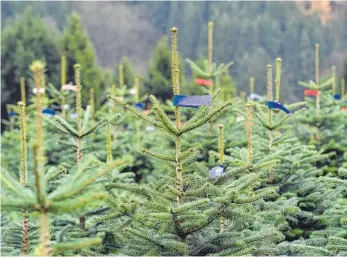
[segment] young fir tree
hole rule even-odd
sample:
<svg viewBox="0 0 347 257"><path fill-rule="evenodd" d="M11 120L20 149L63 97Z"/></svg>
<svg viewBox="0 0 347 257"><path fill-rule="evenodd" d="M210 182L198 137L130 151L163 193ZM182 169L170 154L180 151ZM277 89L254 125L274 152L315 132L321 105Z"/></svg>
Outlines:
<svg viewBox="0 0 347 257"><path fill-rule="evenodd" d="M83 64L82 70L84 85L83 85L87 90L84 91L82 95L85 100L88 99L89 89L94 88L97 101L97 107L99 103L98 99L102 96L102 90L101 86L103 82L103 75L100 69L96 63L96 57L94 47L92 42L89 38L81 22L80 18L78 14L74 12L69 18L67 26L64 31L63 42L63 53L66 57L67 61L67 65L66 67L67 71L66 82L68 83L74 81L74 64L79 63Z"/></svg>
<svg viewBox="0 0 347 257"><path fill-rule="evenodd" d="M319 226L314 229L310 234L309 238L301 238L289 244L282 244L289 255L306 255L342 256L346 254L346 218L347 213L346 204L346 168L345 140L341 132L346 129L346 124L344 114L340 109L343 102L344 88L340 92L340 97L336 97L338 92L334 68L332 78L322 83L319 82L319 46L316 44L316 82L311 81L307 83L300 82L300 84L310 89L304 92L314 97L313 99L306 97L308 104L308 110L307 115L303 116L300 120L303 125L300 129L306 129L309 133L300 135L300 139L311 144L313 148L317 148L322 153L326 153L332 157L330 162L322 161L316 163L316 166L325 171L320 173L319 184L322 189L322 182L324 193L319 197L315 196L310 198L321 201L319 206L313 206L315 209L313 219ZM314 183L310 187L315 188ZM331 84L332 88L328 88Z"/></svg>
<svg viewBox="0 0 347 257"><path fill-rule="evenodd" d="M275 112L267 116L261 112L257 115L258 120L261 125L257 130L260 137L256 139L259 144L259 158L279 158L280 162L269 174L268 179L262 182L263 186L269 184L278 186L279 197L273 201L267 202L264 206L273 212L282 213L282 217L281 228L285 233L287 240L291 240L301 238L307 238L317 230L322 228L322 223L315 217L326 209L326 198L333 202L331 196L333 195L320 180L319 175L322 174L322 169L317 166L317 162L329 160L335 153L322 154L314 149L314 147L305 145L300 142L296 136L290 132L294 129L288 124L283 124L276 128L276 123L284 119L290 120L294 115L283 114ZM277 60L276 79L276 100L279 100L280 72L280 60ZM296 249L296 243L291 244L283 243L280 248L282 253L287 254L292 254L292 249ZM272 90L271 67L269 67L268 73L269 99L271 100ZM295 106L299 106L303 104L299 103L287 107L290 111ZM273 127L270 126L273 114L277 116L273 120ZM264 132L268 133L268 139L265 134L261 133L263 127ZM310 253L310 247L306 247L307 253ZM301 113L297 112L296 117ZM286 119L284 115L288 115Z"/></svg>
<svg viewBox="0 0 347 257"><path fill-rule="evenodd" d="M208 168L195 162L195 157L199 152L199 148L191 147L187 149L182 149L182 140L187 133L203 125L220 113L231 104L230 100L216 107L209 108L208 106L200 107L193 117L183 123L180 114L180 107L175 107L175 125L170 119L155 96L151 95L150 98L156 118L155 119L148 117L117 97L110 96L110 98L145 121L166 132L175 142L173 153L156 153L146 148L143 152L162 161L172 169L152 183L140 186L115 184L108 186L110 190L114 188L126 190L135 194L127 202L120 205L114 217L124 216L126 227L123 222L122 228L114 233L123 234L123 248L121 254L141 255L205 255L213 253L220 254L242 254L254 252L258 245L271 248L271 243L281 239L281 235L272 229L261 229L257 232L248 230L236 220L244 217L240 213L254 202L273 193L273 189L255 191L253 195L248 195L248 187L259 174L237 177L237 174L246 168L227 169L224 176L210 178ZM171 56L172 66L173 92L176 96L180 93L177 45L177 29L172 27L172 52ZM235 220L233 224L225 228L220 229L220 220L222 216ZM221 182L234 178L232 185L220 186ZM187 169L191 165L195 165L194 171L189 173ZM211 96L215 98L216 92ZM221 135L220 142L224 140Z"/></svg>
<svg viewBox="0 0 347 257"><path fill-rule="evenodd" d="M71 217L76 216L87 205L99 206L98 202L106 197L106 192L103 192L100 178L109 172L117 173L117 168L125 165L128 159L124 159L104 164L94 158L88 158L82 159L80 144L82 138L94 131L100 124L93 127L88 127L88 118L81 121L81 116L76 117L79 123L77 131L62 119L56 116L57 121L49 121L50 118L43 118L44 114L43 103L44 65L41 61L33 62L30 68L34 75L36 93L35 98L36 118L35 122L36 128L36 134L32 143L33 152L31 156L27 154L28 150L26 145L27 137L27 130L24 103L19 102L20 115L19 119L20 123L21 144L22 154L21 158L20 181L7 170L2 170L1 179L4 187L1 202L2 210L9 214L13 211L23 210L23 217L22 236L16 233L16 224L12 222L5 228L1 227L4 232L2 242L6 244L4 249L7 254L17 254L19 248L23 254L30 254L34 252L38 255L47 256L53 254L71 254L83 248L87 248L102 243L102 233L87 233L81 218L79 223L74 222ZM43 119L47 120L64 133L76 138L75 145L77 152L77 165L64 167L63 165L48 168L46 164ZM80 81L79 70L76 66L76 82L78 86L76 106L77 113L82 114L80 104ZM33 166L29 169L28 162L34 162ZM35 222L38 214L40 218L40 223ZM93 212L101 212L98 208ZM30 157L27 163L28 155Z"/></svg>
<svg viewBox="0 0 347 257"><path fill-rule="evenodd" d="M307 133L302 133L301 139L308 143L315 145L318 150L323 153L328 153L335 152L336 155L332 162L326 167L325 171L336 175L339 166L340 166L343 159L343 155L347 150L347 140L344 132L347 128L347 119L346 112L342 111L345 104L342 94L344 93L343 90L338 90L338 85L335 72L333 67L333 73L331 78L321 83L320 84L319 67L319 45L316 45L316 56L315 60L316 70L316 82L310 81L309 83L299 82L299 84L308 89L305 93L312 96L305 97L308 104L308 112L300 118L302 126L298 128ZM327 164L323 162L318 165L323 166Z"/></svg>
<svg viewBox="0 0 347 257"><path fill-rule="evenodd" d="M2 33L1 42L2 47L1 50L1 72L2 94L1 99L2 119L6 113L4 108L6 104L10 103L9 99L21 99L19 84L20 84L20 77L27 77L27 67L31 64L32 60L40 58L44 59L49 69L47 73L53 82L58 81L59 61L60 52L58 43L59 39L57 32L53 29L48 29L45 25L43 20L36 14L32 8L28 7L23 14L17 17L13 23L6 26ZM28 85L26 85L26 89L28 89Z"/></svg>
<svg viewBox="0 0 347 257"><path fill-rule="evenodd" d="M201 68L195 63L187 58L186 61L190 64L191 68L196 76L201 77L199 78L211 79L213 84L210 88L210 92L212 92L214 87L215 88L219 88L220 86L220 79L221 75L227 71L227 70L233 63L232 61L226 64L223 63L217 66L217 64L213 62L212 58L213 54L213 22L209 22L208 25L208 60L204 60L204 66L205 67ZM226 94L230 93L230 91L226 91L222 93L226 93Z"/></svg>

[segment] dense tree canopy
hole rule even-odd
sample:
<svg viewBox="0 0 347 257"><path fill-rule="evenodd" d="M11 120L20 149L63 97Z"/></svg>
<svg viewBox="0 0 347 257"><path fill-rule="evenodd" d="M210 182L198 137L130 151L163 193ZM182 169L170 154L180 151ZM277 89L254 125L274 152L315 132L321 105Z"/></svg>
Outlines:
<svg viewBox="0 0 347 257"><path fill-rule="evenodd" d="M84 100L85 103L87 100L86 96L87 96L90 88L94 88L98 99L102 92L100 88L103 78L102 70L97 66L96 61L96 57L94 48L93 44L89 39L88 35L84 28L82 24L79 16L77 13L73 13L69 18L67 26L64 31L63 46L63 52L66 56L67 60L67 82L74 82L74 64L81 64L81 71L83 75L82 80Z"/></svg>
<svg viewBox="0 0 347 257"><path fill-rule="evenodd" d="M60 71L60 57L61 53L59 49L59 35L52 28L48 29L38 15L34 14L31 8L28 8L24 14L18 17L14 22L9 24L2 32L1 43L1 59L2 105L2 115L5 115L4 106L9 103L14 103L21 98L19 88L20 77L25 77L27 81L29 79L28 68L32 61L36 59L41 59L46 63L47 71L47 75L52 83L56 83L59 81Z"/></svg>

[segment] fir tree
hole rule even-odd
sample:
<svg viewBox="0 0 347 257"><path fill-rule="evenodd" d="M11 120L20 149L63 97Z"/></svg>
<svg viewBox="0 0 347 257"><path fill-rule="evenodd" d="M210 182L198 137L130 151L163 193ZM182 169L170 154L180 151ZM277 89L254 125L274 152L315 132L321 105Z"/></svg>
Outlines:
<svg viewBox="0 0 347 257"><path fill-rule="evenodd" d="M67 26L64 31L63 42L63 52L66 57L67 61L67 73L66 82L68 83L73 81L74 73L74 69L73 67L75 63L83 63L83 67L81 71L83 75L84 87L86 89L82 94L84 99L88 99L89 89L94 87L96 98L97 99L101 98L102 90L101 86L103 79L103 75L100 68L96 65L96 57L94 47L85 30L77 13L73 13L69 18Z"/></svg>
<svg viewBox="0 0 347 257"><path fill-rule="evenodd" d="M59 68L59 58L60 54L59 45L59 38L56 31L47 29L42 19L30 8L27 8L24 13L16 18L16 20L5 28L2 34L2 39L1 60L2 66L1 70L2 88L2 119L5 114L5 105L9 103L9 99L21 99L20 92L20 77L28 77L27 68L34 58L44 60L48 67L47 74L55 84L58 80ZM28 89L28 85L26 85L26 89ZM31 42L37 42L34 44Z"/></svg>

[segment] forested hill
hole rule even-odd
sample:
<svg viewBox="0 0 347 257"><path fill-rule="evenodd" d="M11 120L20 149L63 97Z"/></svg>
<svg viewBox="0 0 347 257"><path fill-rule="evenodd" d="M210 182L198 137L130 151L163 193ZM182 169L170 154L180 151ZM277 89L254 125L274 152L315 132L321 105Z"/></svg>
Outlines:
<svg viewBox="0 0 347 257"><path fill-rule="evenodd" d="M67 17L73 10L78 12L94 44L99 64L105 67L110 68L121 60L122 56L128 56L136 71L145 75L152 48L162 36L167 35L170 27L175 26L179 28L179 49L183 58L197 59L207 54L207 23L210 19L215 24L214 41L214 60L221 62L235 61L230 71L239 89L248 85L249 77L254 75L256 86L262 91L265 87L265 64L274 63L275 57L281 57L283 61L283 84L289 91L283 90L283 94L292 96L292 101L298 93L297 80L307 80L313 78L314 68L314 44L319 43L321 47L321 67L326 73L330 72L331 65L336 65L338 74L342 75L347 38L346 22L347 2L333 2L331 9L333 13L333 19L326 22L322 22L319 11L309 15L300 12L295 2L213 2L209 1L199 2L169 2L165 1L147 2L79 2L2 2L2 27L6 26L6 20L17 13L21 13L27 5L32 5L34 10L38 11L50 25L54 22L58 29L63 29Z"/></svg>

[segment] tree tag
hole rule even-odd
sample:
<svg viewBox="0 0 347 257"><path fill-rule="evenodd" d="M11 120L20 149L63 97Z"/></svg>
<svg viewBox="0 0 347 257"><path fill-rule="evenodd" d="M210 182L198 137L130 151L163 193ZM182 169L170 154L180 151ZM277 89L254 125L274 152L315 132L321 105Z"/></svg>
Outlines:
<svg viewBox="0 0 347 257"><path fill-rule="evenodd" d="M268 108L273 109L279 109L283 111L288 114L291 112L280 103L276 101L268 101Z"/></svg>
<svg viewBox="0 0 347 257"><path fill-rule="evenodd" d="M308 89L309 90L304 90L304 95L307 96L318 96L316 95L320 92L318 90Z"/></svg>
<svg viewBox="0 0 347 257"><path fill-rule="evenodd" d="M173 105L176 106L189 107L196 108L199 106L206 106L211 105L212 100L211 95L205 95L189 96L179 95L175 95L173 101Z"/></svg>
<svg viewBox="0 0 347 257"><path fill-rule="evenodd" d="M224 165L219 165L215 167L214 166L211 170L210 168L209 174L210 178L214 179L215 178L219 177L220 176L224 173L225 168Z"/></svg>
<svg viewBox="0 0 347 257"><path fill-rule="evenodd" d="M54 110L49 108L46 108L42 110L42 114L49 116L54 116L55 115L55 111Z"/></svg>
<svg viewBox="0 0 347 257"><path fill-rule="evenodd" d="M195 78L194 83L195 81L195 84L206 86L212 87L213 86L213 82L212 80L208 80L199 78Z"/></svg>
<svg viewBox="0 0 347 257"><path fill-rule="evenodd" d="M142 103L136 103L135 106L136 108L144 110L145 109L145 105Z"/></svg>
<svg viewBox="0 0 347 257"><path fill-rule="evenodd" d="M65 90L74 91L76 92L77 90L77 86L70 84L64 84L66 85L62 85L61 89L67 91Z"/></svg>
<svg viewBox="0 0 347 257"><path fill-rule="evenodd" d="M33 89L33 93L36 94L38 93L36 92L40 92L42 94L46 93L45 92L45 88L41 88L38 90L35 86Z"/></svg>

